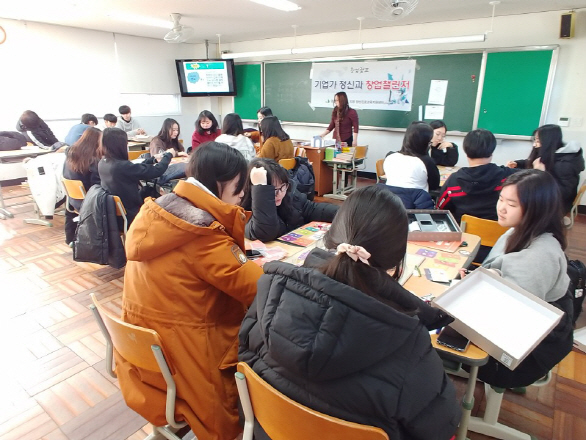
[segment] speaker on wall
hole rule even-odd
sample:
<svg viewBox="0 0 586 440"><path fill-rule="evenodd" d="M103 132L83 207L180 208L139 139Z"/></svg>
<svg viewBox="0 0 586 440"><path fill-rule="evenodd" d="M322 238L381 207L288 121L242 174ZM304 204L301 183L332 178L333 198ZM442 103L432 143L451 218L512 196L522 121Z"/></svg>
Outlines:
<svg viewBox="0 0 586 440"><path fill-rule="evenodd" d="M561 14L560 37L566 39L573 38L574 36L575 12L571 11L571 12Z"/></svg>

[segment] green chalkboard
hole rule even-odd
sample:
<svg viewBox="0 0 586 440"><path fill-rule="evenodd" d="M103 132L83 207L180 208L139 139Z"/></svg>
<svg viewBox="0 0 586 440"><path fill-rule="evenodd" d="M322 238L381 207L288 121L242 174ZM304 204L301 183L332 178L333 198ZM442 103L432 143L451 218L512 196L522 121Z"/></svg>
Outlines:
<svg viewBox="0 0 586 440"><path fill-rule="evenodd" d="M431 80L449 80L445 104L444 121L450 130L468 131L472 129L482 58L482 53L431 55L408 58L417 60L413 92L412 111L358 110L361 126L369 126L400 128L407 127L411 122L419 119L419 106L427 105ZM266 63L265 68L265 105L270 106L273 112L281 121L330 123L332 108L317 108L313 109L309 106L312 84L310 78L311 62L290 62L288 63ZM393 60L409 59L405 58L393 58Z"/></svg>
<svg viewBox="0 0 586 440"><path fill-rule="evenodd" d="M478 127L487 129L496 134L523 135L531 135L534 129L539 126L552 57L552 49L542 51L506 52L497 52L488 54L481 104L478 122Z"/></svg>
<svg viewBox="0 0 586 440"><path fill-rule="evenodd" d="M234 98L234 111L241 116L242 119L257 119L257 111L261 106L261 64L242 64L240 65L235 65L235 70L236 88L237 94Z"/></svg>

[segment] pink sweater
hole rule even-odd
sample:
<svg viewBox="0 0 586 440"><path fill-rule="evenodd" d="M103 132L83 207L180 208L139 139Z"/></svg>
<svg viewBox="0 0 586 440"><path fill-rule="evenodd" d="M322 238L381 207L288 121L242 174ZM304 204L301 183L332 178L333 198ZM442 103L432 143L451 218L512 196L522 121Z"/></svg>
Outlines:
<svg viewBox="0 0 586 440"><path fill-rule="evenodd" d="M215 140L221 133L222 132L218 129L212 133L205 131L204 134L199 134L199 133L196 128L192 136L192 148L194 149L198 147L202 143Z"/></svg>

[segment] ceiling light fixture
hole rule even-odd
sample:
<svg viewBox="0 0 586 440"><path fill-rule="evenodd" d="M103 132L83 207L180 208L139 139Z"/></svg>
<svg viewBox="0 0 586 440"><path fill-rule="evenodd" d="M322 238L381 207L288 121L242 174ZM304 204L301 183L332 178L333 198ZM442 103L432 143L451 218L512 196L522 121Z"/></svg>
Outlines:
<svg viewBox="0 0 586 440"><path fill-rule="evenodd" d="M252 2L287 12L294 11L301 9L299 5L287 0L251 0Z"/></svg>
<svg viewBox="0 0 586 440"><path fill-rule="evenodd" d="M465 43L484 42L486 39L486 34L479 34L466 36L432 38L412 40L394 41L375 43L362 43L330 46L299 48L264 51L259 51L236 53L230 53L222 54L222 59L228 59L282 55L324 52L343 51L372 49L383 48L421 45L458 43Z"/></svg>

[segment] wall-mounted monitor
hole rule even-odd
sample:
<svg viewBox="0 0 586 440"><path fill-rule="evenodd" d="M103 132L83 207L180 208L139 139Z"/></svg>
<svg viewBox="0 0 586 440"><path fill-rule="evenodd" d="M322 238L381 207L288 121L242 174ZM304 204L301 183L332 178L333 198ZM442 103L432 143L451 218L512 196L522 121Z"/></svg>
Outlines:
<svg viewBox="0 0 586 440"><path fill-rule="evenodd" d="M236 87L234 75L234 62L231 58L224 60L175 60L178 76L181 94L182 97L199 96L236 96Z"/></svg>

